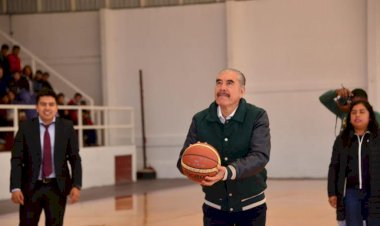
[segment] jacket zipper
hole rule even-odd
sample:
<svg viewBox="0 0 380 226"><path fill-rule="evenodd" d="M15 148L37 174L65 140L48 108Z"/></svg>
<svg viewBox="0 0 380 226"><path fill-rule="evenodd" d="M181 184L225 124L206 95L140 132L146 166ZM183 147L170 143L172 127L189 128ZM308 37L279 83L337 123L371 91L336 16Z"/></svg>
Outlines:
<svg viewBox="0 0 380 226"><path fill-rule="evenodd" d="M362 189L362 164L361 155L362 143L364 139L365 135L367 132L360 138L357 134L358 142L359 142L358 153L358 160L359 176L359 189Z"/></svg>

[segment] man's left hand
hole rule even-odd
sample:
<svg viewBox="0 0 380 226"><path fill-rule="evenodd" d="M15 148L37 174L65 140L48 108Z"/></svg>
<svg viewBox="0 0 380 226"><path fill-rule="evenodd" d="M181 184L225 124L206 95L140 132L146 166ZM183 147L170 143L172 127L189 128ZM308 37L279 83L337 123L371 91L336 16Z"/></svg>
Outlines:
<svg viewBox="0 0 380 226"><path fill-rule="evenodd" d="M75 187L73 187L70 192L69 196L70 202L70 204L73 204L79 201L80 195L80 189L79 189Z"/></svg>
<svg viewBox="0 0 380 226"><path fill-rule="evenodd" d="M205 177L205 178L201 183L201 185L206 186L211 186L217 182L223 179L226 172L226 168L222 166L218 166L218 173L214 176L209 176Z"/></svg>

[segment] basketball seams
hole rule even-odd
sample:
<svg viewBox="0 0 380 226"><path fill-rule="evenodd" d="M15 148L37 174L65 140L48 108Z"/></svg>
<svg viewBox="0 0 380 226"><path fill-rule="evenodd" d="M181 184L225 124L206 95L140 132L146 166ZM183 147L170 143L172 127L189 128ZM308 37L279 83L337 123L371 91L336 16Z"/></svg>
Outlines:
<svg viewBox="0 0 380 226"><path fill-rule="evenodd" d="M206 143L196 143L191 145L187 148L186 149L184 153L186 153L186 150L191 146L201 146L209 149L214 152L214 153L217 157L218 161L218 164L221 165L221 160L218 152L215 148L210 145L209 145Z"/></svg>
<svg viewBox="0 0 380 226"><path fill-rule="evenodd" d="M202 157L206 159L211 160L211 161L216 163L219 164L219 162L217 161L215 161L215 159L210 158L206 156L198 154L187 154L185 153L182 158L186 157L195 156Z"/></svg>

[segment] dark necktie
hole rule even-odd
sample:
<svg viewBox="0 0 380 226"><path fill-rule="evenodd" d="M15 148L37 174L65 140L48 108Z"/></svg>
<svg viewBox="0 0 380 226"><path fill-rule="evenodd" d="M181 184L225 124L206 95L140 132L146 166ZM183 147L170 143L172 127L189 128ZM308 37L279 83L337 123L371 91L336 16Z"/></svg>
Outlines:
<svg viewBox="0 0 380 226"><path fill-rule="evenodd" d="M45 128L44 138L43 153L43 167L42 178L45 178L49 176L52 172L52 165L51 148L51 144L50 137L49 133L48 128L51 124L47 125L43 125Z"/></svg>

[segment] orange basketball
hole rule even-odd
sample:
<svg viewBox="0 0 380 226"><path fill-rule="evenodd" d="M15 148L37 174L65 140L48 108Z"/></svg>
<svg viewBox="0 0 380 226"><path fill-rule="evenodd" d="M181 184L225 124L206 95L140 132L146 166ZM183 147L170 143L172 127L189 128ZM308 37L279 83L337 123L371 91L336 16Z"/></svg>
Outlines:
<svg viewBox="0 0 380 226"><path fill-rule="evenodd" d="M186 148L182 155L181 162L182 170L185 175L190 179L197 182L201 182L206 176L212 176L216 175L218 171L217 166L221 164L220 156L215 148L210 145L206 143L202 143L198 142L198 143L193 144Z"/></svg>

